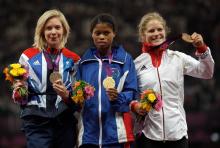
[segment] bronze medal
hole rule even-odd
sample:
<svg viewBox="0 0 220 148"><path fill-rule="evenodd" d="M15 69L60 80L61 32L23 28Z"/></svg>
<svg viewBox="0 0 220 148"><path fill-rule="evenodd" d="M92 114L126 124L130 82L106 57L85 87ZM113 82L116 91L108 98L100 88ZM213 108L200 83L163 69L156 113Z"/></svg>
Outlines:
<svg viewBox="0 0 220 148"><path fill-rule="evenodd" d="M193 41L193 40L190 35L186 33L182 33L182 40L186 41L184 42L192 43Z"/></svg>
<svg viewBox="0 0 220 148"><path fill-rule="evenodd" d="M115 80L111 77L107 76L103 81L103 85L105 89L114 88L115 86Z"/></svg>
<svg viewBox="0 0 220 148"><path fill-rule="evenodd" d="M51 83L53 83L58 80L61 79L62 79L62 77L60 73L58 72L53 72L51 73L49 78Z"/></svg>

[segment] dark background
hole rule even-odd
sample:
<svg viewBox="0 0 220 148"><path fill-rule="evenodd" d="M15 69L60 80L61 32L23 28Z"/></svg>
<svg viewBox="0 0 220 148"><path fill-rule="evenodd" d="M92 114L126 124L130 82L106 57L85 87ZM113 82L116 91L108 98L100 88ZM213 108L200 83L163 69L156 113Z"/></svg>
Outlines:
<svg viewBox="0 0 220 148"><path fill-rule="evenodd" d="M44 11L53 8L60 9L66 17L71 27L71 35L68 41L67 47L79 54L82 55L91 42L89 28L89 24L92 17L101 12L107 12L115 16L119 27L117 38L118 42L122 43L125 48L132 54L133 58L137 57L140 53L140 45L138 41L137 30L137 26L142 16L148 12L157 11L166 19L168 24L171 29L171 37L183 32L191 34L197 32L202 34L205 42L211 49L213 57L215 61L215 72L213 80L203 80L185 76L185 107L187 115L187 119L189 130L190 148L195 147L204 148L208 147L215 148L220 147L220 117L219 119L220 109L219 73L220 59L219 51L220 45L220 0L0 0L0 26L1 30L0 39L0 70L2 72L4 67L13 62L17 62L19 57L23 50L29 47L33 44L34 32L37 20ZM19 117L19 107L12 102L11 97L11 90L9 84L5 80L1 72L0 85L0 147L7 148L21 148L25 147L25 139L20 130L21 123ZM189 54L193 56L195 51L193 46L178 39L170 48L176 50Z"/></svg>

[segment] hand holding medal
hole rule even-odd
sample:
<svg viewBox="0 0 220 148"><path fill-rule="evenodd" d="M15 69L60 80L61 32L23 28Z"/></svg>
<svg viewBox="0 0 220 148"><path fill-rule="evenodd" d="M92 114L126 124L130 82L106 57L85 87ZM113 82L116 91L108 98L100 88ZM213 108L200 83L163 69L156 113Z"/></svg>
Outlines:
<svg viewBox="0 0 220 148"><path fill-rule="evenodd" d="M191 35L190 35L186 33L182 33L182 39L186 42L194 44L192 45L198 48L199 47L201 47L205 45L203 39L201 35L195 32Z"/></svg>
<svg viewBox="0 0 220 148"><path fill-rule="evenodd" d="M69 96L69 92L66 87L62 82L62 77L60 73L55 71L56 72L52 72L49 78L51 83L52 83L53 88L58 95L61 96L61 97L64 101L65 102Z"/></svg>

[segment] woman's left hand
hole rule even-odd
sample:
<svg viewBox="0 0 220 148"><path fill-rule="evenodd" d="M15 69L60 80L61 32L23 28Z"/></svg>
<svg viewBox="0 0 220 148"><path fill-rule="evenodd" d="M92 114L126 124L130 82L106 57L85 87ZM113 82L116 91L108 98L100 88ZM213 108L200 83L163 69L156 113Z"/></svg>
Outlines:
<svg viewBox="0 0 220 148"><path fill-rule="evenodd" d="M202 35L195 32L191 35L191 40L192 38L193 42L192 44L197 48L205 45L204 44L204 43Z"/></svg>
<svg viewBox="0 0 220 148"><path fill-rule="evenodd" d="M53 88L59 96L60 96L64 99L67 99L69 96L69 92L63 83L61 79L57 80L52 84Z"/></svg>
<svg viewBox="0 0 220 148"><path fill-rule="evenodd" d="M110 101L112 101L116 100L118 96L118 92L117 89L113 88L110 88L106 90L106 92L108 96Z"/></svg>

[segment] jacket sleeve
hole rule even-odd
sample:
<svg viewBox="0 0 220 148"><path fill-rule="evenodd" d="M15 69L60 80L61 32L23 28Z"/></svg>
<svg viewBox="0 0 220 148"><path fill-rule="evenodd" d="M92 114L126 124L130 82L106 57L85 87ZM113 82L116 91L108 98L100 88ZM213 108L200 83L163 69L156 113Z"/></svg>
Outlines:
<svg viewBox="0 0 220 148"><path fill-rule="evenodd" d="M122 89L118 88L118 92L119 92L118 98L114 101L111 101L112 108L117 112L127 112L130 110L129 105L131 101L135 99L135 95L137 91L137 77L135 67L132 59L130 55L128 55L127 59L124 66L124 73L125 75L121 77ZM122 80L123 78L124 80L124 81ZM127 72L127 76L126 74ZM120 86L120 83L119 84Z"/></svg>
<svg viewBox="0 0 220 148"><path fill-rule="evenodd" d="M183 56L184 64L183 66L184 70L184 74L199 78L208 79L212 78L213 77L214 69L214 61L212 57L210 49L209 48L203 53L195 55L198 56L199 60L197 60L190 56L184 54Z"/></svg>

